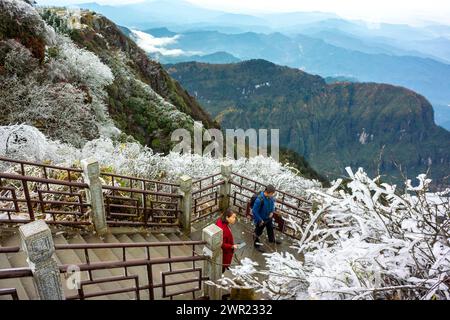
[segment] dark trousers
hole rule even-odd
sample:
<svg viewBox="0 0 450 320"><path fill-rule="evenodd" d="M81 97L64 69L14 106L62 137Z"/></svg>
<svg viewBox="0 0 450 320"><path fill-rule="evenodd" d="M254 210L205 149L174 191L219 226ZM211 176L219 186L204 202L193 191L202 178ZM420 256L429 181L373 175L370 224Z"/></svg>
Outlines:
<svg viewBox="0 0 450 320"><path fill-rule="evenodd" d="M273 223L272 219L268 219L270 220L265 220L263 225L262 226L258 225L256 225L255 230L255 244L254 242L255 246L257 242L261 242L259 240L259 238L262 234L265 228L267 229L267 233L269 241L269 242L273 242L275 241L274 232Z"/></svg>

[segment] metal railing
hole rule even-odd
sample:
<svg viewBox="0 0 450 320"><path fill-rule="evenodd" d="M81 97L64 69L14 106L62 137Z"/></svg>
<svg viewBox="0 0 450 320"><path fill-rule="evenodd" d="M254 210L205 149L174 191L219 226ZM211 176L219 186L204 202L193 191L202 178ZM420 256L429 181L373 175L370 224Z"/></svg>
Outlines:
<svg viewBox="0 0 450 320"><path fill-rule="evenodd" d="M83 183L83 170L76 168L67 168L4 158L0 156L0 168L8 168L8 173L0 172L0 223L21 224L26 223L39 219L45 219L48 223L80 227L92 224L89 217L90 205L85 194L90 185ZM111 226L148 226L171 227L179 225L180 204L179 185L174 183L170 183L103 172L101 172L107 224Z"/></svg>
<svg viewBox="0 0 450 320"><path fill-rule="evenodd" d="M192 217L191 221L196 222L212 216L216 213L220 211L219 201L224 196L220 194L220 186L224 184L224 182L221 178L221 174L219 172L218 174L214 174L195 181L193 182L192 203Z"/></svg>
<svg viewBox="0 0 450 320"><path fill-rule="evenodd" d="M300 234L293 228L287 224L283 218L290 216L296 220L299 225L303 226L309 217L308 213L313 203L304 198L290 194L289 193L277 190L276 193L276 204L277 212L281 215L281 219L276 218L276 226L279 231L293 238L298 239ZM251 215L251 210L246 209L253 194L264 190L266 186L265 184L236 173L232 173L231 184L230 204L237 209L237 212L242 216L246 216L248 210Z"/></svg>
<svg viewBox="0 0 450 320"><path fill-rule="evenodd" d="M85 190L88 184L66 180L22 175L20 174L0 173L0 212L4 212L5 217L0 218L0 223L27 223L39 219L44 219L50 224L56 224L77 226L90 224L88 211L89 205L86 200Z"/></svg>
<svg viewBox="0 0 450 320"><path fill-rule="evenodd" d="M89 217L90 206L86 198L87 184L83 183L82 169L68 168L8 159L0 157L0 165L10 165L9 173L0 173L0 223L25 223L39 219L44 219L50 223L77 226L83 226L91 224ZM180 225L180 188L178 184L102 172L100 176L103 181L103 190L106 219L109 226L117 226L176 227ZM225 183L220 172L192 182L192 196L191 221L195 222L209 218L220 211L220 201L224 195L220 194L220 187ZM256 192L264 189L265 184L236 173L231 173L231 185L230 202L240 215L245 215L250 198ZM308 218L308 213L312 205L307 199L277 190L277 208L280 215L293 217L302 226ZM298 235L283 219L279 219L278 228L284 233L297 239Z"/></svg>
<svg viewBox="0 0 450 320"><path fill-rule="evenodd" d="M130 181L131 188L126 186L124 187L104 185L103 190L105 202L106 218L109 226L121 226L125 225L132 226L150 226L175 227L179 225L180 203L182 197L178 192L178 186L166 184L163 186L170 188L170 192L154 191L151 189L147 189L147 182L141 181L141 188L138 188ZM162 184L154 184L157 186Z"/></svg>
<svg viewBox="0 0 450 320"><path fill-rule="evenodd" d="M64 264L58 265L63 279L72 269L84 273L85 278L79 282L76 294L66 296L66 300L83 300L98 297L104 297L124 293L134 293L135 300L139 300L144 297L153 300L158 298L165 299L171 299L180 295L191 294L195 300L196 294L202 291L203 282L209 279L204 275L202 266L198 266L198 263L207 260L206 256L197 254L197 246L206 245L205 241L173 241L171 242L118 243L63 244L55 245L56 255L62 253L62 251L73 250L82 252L82 263ZM32 277L32 270L28 267L0 269L0 280L5 279ZM121 259L92 262L93 250L119 250ZM87 287L107 283L123 283L123 286L116 286L115 289L85 292ZM123 270L121 275L95 277L95 270L112 270L117 269ZM20 252L20 247L2 247L0 253L14 254ZM174 255L175 247L190 248L191 255ZM132 258L130 253L131 249L142 249L145 257ZM6 295L15 293L14 297L18 298L16 288L8 288L0 292ZM162 248L167 253L161 255L161 251L158 251L158 256L151 256L154 248ZM171 290L175 286L182 290ZM160 290L160 294L156 294L155 290ZM145 274L144 278L139 276Z"/></svg>
<svg viewBox="0 0 450 320"><path fill-rule="evenodd" d="M4 289L0 289L0 296L11 296L12 300L19 300L18 293L17 295L17 290L14 288L2 288Z"/></svg>

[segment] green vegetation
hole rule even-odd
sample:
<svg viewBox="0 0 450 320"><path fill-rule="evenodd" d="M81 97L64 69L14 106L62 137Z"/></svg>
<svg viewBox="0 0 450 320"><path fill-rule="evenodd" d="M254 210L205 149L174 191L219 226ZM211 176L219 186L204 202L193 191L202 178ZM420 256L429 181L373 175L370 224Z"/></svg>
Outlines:
<svg viewBox="0 0 450 320"><path fill-rule="evenodd" d="M195 92L198 100L221 124L225 128L280 128L280 145L304 156L311 166L331 179L345 175L344 168L350 166L355 169L361 166L371 175L381 172L385 181L401 182L400 166L404 174L413 179L430 166L430 176L437 181L447 176L450 165L450 133L434 124L432 107L425 98L407 89L384 84L347 82L328 84L321 77L308 74L297 69L278 66L263 60L252 60L235 64L214 65L198 63L182 63L168 66L168 72L191 92Z"/></svg>
<svg viewBox="0 0 450 320"><path fill-rule="evenodd" d="M192 122L189 118L200 121L208 128L218 126L193 98L175 81L170 77L160 64L149 59L145 53L112 22L106 18L89 11L82 11L80 19L83 28L68 30L66 20L57 14L58 8L44 10L41 14L44 19L58 30L70 36L72 40L80 46L96 54L112 71L115 78L113 83L107 87L108 96L107 100L109 113L118 128L137 139L141 143L150 147L156 151L166 153L171 149L170 135L172 131L178 128L192 129ZM179 112L174 112L169 104L157 97L154 93L158 94L177 108ZM150 91L146 85L150 87Z"/></svg>

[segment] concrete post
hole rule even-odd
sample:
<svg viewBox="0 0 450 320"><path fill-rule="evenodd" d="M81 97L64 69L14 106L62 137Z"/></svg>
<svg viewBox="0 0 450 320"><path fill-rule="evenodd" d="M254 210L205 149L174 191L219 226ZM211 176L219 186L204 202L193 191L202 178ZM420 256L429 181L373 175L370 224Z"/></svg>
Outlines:
<svg viewBox="0 0 450 320"><path fill-rule="evenodd" d="M219 202L219 207L222 212L230 206L230 202L231 186L230 182L231 178L232 168L232 163L229 161L225 161L221 163L221 173L224 184L221 185L219 191L221 198Z"/></svg>
<svg viewBox="0 0 450 320"><path fill-rule="evenodd" d="M83 175L85 183L89 184L89 189L86 190L88 202L90 202L91 206L91 218L93 222L97 234L102 235L107 232L107 226L106 217L103 194L102 189L102 184L100 180L100 167L98 161L94 158L81 160L81 164L83 169Z"/></svg>
<svg viewBox="0 0 450 320"><path fill-rule="evenodd" d="M47 225L43 220L38 220L22 226L19 229L22 244L22 248L28 256L28 263L33 273L33 278L36 289L41 300L64 300L64 296L59 269L56 261L53 256L55 250L53 241L51 231Z"/></svg>
<svg viewBox="0 0 450 320"><path fill-rule="evenodd" d="M223 230L213 223L202 230L202 240L207 242L204 248L204 254L210 258L204 262L204 271L206 276L209 277L210 281L215 282L222 277L222 258L223 260L222 250ZM205 285L204 290L204 295L209 297L212 300L221 300L221 289L215 286L211 285Z"/></svg>
<svg viewBox="0 0 450 320"><path fill-rule="evenodd" d="M180 219L182 226L182 231L188 236L191 232L191 223L192 201L192 178L186 175L182 175L179 180L180 188L180 193L182 197L180 204L181 211L182 211Z"/></svg>

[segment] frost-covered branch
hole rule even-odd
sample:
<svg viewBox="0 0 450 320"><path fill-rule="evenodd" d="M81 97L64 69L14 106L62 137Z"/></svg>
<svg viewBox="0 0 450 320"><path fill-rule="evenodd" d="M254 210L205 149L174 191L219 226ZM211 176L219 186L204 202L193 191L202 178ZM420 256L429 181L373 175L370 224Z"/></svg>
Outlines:
<svg viewBox="0 0 450 320"><path fill-rule="evenodd" d="M424 175L418 175L419 184L413 187L410 181L406 181L406 193L396 192L395 186L379 183L377 178L371 180L361 168L355 174L347 168L351 180L347 186L351 190L347 192L338 187L341 181L336 181L329 190L313 189L309 190L314 200L321 204L316 212L310 212L310 221L303 229L301 239L293 245L299 255L276 253L266 254L266 267L247 275L252 278L258 291L267 293L271 298L300 299L450 299L450 283L450 194L449 190L439 193L428 193L428 187L431 181ZM255 274L265 274L266 280L256 281ZM236 269L231 269L232 273L236 275Z"/></svg>

